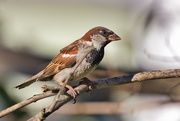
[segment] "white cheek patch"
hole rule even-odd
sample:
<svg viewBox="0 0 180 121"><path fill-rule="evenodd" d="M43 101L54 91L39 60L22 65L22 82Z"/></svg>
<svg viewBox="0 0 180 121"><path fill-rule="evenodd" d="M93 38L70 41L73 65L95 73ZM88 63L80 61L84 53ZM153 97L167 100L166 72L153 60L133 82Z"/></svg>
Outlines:
<svg viewBox="0 0 180 121"><path fill-rule="evenodd" d="M94 44L90 41L86 41L85 43L89 46L92 46Z"/></svg>
<svg viewBox="0 0 180 121"><path fill-rule="evenodd" d="M77 56L74 54L62 54L62 57L67 58Z"/></svg>
<svg viewBox="0 0 180 121"><path fill-rule="evenodd" d="M103 43L107 41L106 38L101 35L92 35L91 37L93 45L97 50L101 49L101 48L103 44Z"/></svg>

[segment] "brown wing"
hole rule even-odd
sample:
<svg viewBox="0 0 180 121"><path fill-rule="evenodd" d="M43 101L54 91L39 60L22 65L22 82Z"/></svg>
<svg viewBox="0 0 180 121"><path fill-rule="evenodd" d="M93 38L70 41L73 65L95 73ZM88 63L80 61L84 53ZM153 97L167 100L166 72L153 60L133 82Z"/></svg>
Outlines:
<svg viewBox="0 0 180 121"><path fill-rule="evenodd" d="M77 46L78 40L72 43L68 46L64 47L66 48L61 49L59 54L52 60L44 70L44 72L42 76L38 78L38 80L42 80L42 81L47 79L51 77L59 72L65 68L69 68L74 66L76 63L76 55L78 52L78 48Z"/></svg>

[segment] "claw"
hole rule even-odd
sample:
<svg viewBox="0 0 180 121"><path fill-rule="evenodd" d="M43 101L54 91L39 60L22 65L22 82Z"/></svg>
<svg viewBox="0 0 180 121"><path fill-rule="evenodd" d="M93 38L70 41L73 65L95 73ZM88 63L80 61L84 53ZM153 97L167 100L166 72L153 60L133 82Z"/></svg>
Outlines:
<svg viewBox="0 0 180 121"><path fill-rule="evenodd" d="M73 104L77 103L76 102L76 97L78 94L79 93L75 91L72 86L68 85L64 86L69 89L69 90L72 94L74 100Z"/></svg>
<svg viewBox="0 0 180 121"><path fill-rule="evenodd" d="M73 104L75 104L76 103L76 99L74 97L73 101L74 100Z"/></svg>
<svg viewBox="0 0 180 121"><path fill-rule="evenodd" d="M95 88L94 83L90 80L88 78L84 77L83 79L82 77L82 81L78 84L84 84L88 85L88 91L87 92L91 91Z"/></svg>

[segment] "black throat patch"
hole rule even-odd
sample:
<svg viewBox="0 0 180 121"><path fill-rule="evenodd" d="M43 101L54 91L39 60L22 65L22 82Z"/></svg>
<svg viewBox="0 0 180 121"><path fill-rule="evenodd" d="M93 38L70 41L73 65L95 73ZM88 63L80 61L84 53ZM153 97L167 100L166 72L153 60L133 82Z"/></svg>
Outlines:
<svg viewBox="0 0 180 121"><path fill-rule="evenodd" d="M99 50L95 49L90 52L87 56L86 58L86 62L90 63L93 67L93 65L98 65L102 59L104 55L104 47L103 47Z"/></svg>

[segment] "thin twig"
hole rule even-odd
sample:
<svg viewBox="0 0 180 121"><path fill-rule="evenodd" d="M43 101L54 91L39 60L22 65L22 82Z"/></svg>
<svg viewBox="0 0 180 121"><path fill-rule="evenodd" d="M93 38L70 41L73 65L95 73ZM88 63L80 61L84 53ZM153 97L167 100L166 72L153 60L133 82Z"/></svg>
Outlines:
<svg viewBox="0 0 180 121"><path fill-rule="evenodd" d="M26 106L32 103L42 99L45 98L56 95L56 93L51 92L53 91L49 91L47 92L35 95L32 97L28 99L14 105L0 112L0 118L16 110Z"/></svg>
<svg viewBox="0 0 180 121"><path fill-rule="evenodd" d="M58 91L63 87L61 85L57 86L52 86L44 85L41 87L43 92L52 91Z"/></svg>

